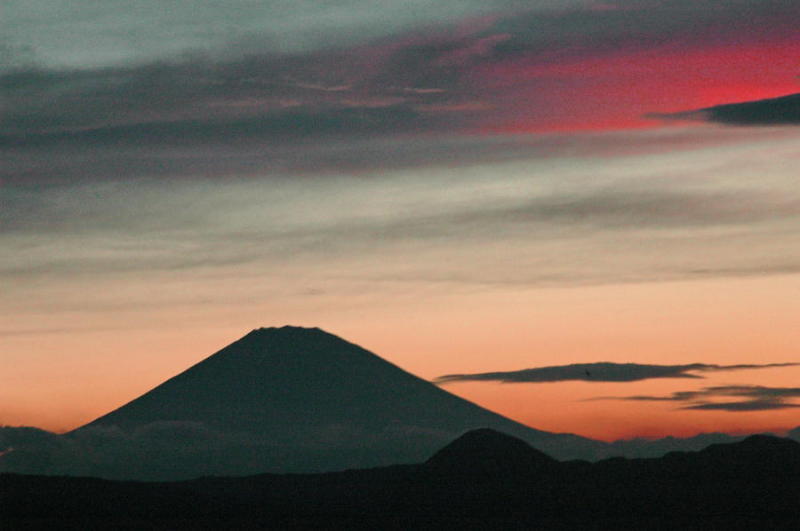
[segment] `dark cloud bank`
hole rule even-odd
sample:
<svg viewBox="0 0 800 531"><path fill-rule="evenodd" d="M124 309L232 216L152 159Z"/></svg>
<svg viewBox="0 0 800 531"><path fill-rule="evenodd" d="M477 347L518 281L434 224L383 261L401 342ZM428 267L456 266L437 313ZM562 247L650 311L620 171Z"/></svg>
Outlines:
<svg viewBox="0 0 800 531"><path fill-rule="evenodd" d="M329 155L314 153L330 143L421 134L458 133L505 116L519 102L475 83L475 69L523 59L539 65L625 50L632 52L656 49L666 43L682 46L706 46L779 35L792 35L800 18L800 5L788 0L654 3L642 0L631 0L600 10L562 2L547 9L514 1L474 5L462 14L496 12L484 21L436 19L438 25L411 32L387 23L384 33L344 45L308 49L280 47L254 37L249 45L237 41L226 47L215 41L213 49L119 63L112 66L56 67L35 63L33 46L26 43L5 44L0 54L8 56L0 75L0 154L5 158L0 178L8 182L85 178L105 179L120 175L242 172L247 170L236 150L250 147L271 150L303 141L303 149L273 152L249 160L252 169L309 166L309 157L324 169L346 167L357 151ZM711 120L729 123L798 123L797 99L781 99L702 110ZM450 164L457 157L470 157L466 150L436 149L417 144L420 153L410 158ZM341 24L364 17L353 5L350 17L339 17ZM441 15L448 10L431 4ZM535 89L525 96L536 99ZM341 16L349 10L339 5Z"/></svg>
<svg viewBox="0 0 800 531"><path fill-rule="evenodd" d="M800 124L800 93L781 97L745 102L714 106L702 109L666 115L655 115L658 117L668 119L678 119L701 120L729 125L752 126L795 125Z"/></svg>

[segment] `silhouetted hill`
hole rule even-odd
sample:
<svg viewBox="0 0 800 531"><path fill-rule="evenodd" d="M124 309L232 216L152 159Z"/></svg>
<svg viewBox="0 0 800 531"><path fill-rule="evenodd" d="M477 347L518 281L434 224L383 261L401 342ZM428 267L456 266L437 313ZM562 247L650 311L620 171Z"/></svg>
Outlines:
<svg viewBox="0 0 800 531"><path fill-rule="evenodd" d="M695 455L691 454L671 454L665 457L669 459L684 459L696 460L704 466L710 468L716 467L714 472L720 474L736 474L741 471L746 471L750 474L770 475L788 468L796 468L800 471L800 443L794 440L767 435L760 434L750 436L739 442L731 444L714 444L702 450Z"/></svg>
<svg viewBox="0 0 800 531"><path fill-rule="evenodd" d="M520 469L529 472L551 468L557 463L555 459L532 447L523 440L488 428L469 431L437 452L425 462L427 468L440 474L468 474L481 476L490 475L499 476L517 473Z"/></svg>
<svg viewBox="0 0 800 531"><path fill-rule="evenodd" d="M69 523L85 528L175 528L177 522L197 528L229 527L334 528L501 528L604 528L627 529L648 527L671 528L704 527L716 529L790 528L800 517L800 444L772 437L757 436L738 443L714 446L699 452L671 454L657 459L609 459L596 463L555 461L521 441L488 429L466 434L421 464L307 475L263 475L234 478L203 478L192 481L157 483L109 481L90 478L0 475L0 512L11 525ZM481 468L486 462L515 464L511 467ZM476 475L475 470L491 471Z"/></svg>
<svg viewBox="0 0 800 531"><path fill-rule="evenodd" d="M755 434L747 437L738 443L728 444L714 444L699 452L703 456L714 456L719 459L727 460L754 461L760 461L762 465L775 460L782 462L800 455L800 442L790 439L764 434Z"/></svg>

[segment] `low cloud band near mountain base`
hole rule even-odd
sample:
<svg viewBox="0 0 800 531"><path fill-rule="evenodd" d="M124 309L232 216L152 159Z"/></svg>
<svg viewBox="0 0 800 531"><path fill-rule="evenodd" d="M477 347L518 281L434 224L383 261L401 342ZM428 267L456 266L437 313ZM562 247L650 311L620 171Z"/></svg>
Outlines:
<svg viewBox="0 0 800 531"><path fill-rule="evenodd" d="M698 363L679 365L670 365L600 362L530 368L514 371L443 375L435 379L435 383L442 384L454 382L479 381L494 381L504 383L541 383L571 381L604 382L633 382L651 379L666 378L682 378L699 379L704 377L696 373L775 368L797 366L797 363L743 364L725 365Z"/></svg>

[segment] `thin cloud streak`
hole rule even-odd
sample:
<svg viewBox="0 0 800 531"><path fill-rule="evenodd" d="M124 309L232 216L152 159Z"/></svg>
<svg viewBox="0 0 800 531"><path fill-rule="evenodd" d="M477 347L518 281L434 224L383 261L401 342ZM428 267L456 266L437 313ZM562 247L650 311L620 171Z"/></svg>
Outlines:
<svg viewBox="0 0 800 531"><path fill-rule="evenodd" d="M693 391L679 391L662 396L639 395L615 397L599 397L591 400L614 400L644 402L683 402L688 403L679 409L706 411L723 411L736 412L759 411L796 408L800 405L786 400L800 398L800 388L786 387L773 387L754 385L725 385L723 386L711 386ZM716 398L744 398L745 400L719 402L710 400ZM776 364L773 366L797 366L797 363L789 364ZM745 365L742 368L760 368Z"/></svg>
<svg viewBox="0 0 800 531"><path fill-rule="evenodd" d="M749 364L725 365L697 363L681 365L663 365L628 363L596 362L558 366L538 367L514 371L443 375L433 381L438 384L473 381L494 381L504 383L545 383L569 381L604 382L633 382L652 379L673 378L702 379L704 377L697 373L720 372L757 369L764 369L799 366L800 363ZM680 398L670 397L665 400L687 399L685 395L679 395ZM630 400L646 400L647 398L631 397Z"/></svg>
<svg viewBox="0 0 800 531"><path fill-rule="evenodd" d="M688 406L681 408L687 410L703 410L707 411L712 410L719 411L738 412L761 411L800 408L800 404L785 403L779 400L753 400L751 401L728 402L714 403L702 403Z"/></svg>

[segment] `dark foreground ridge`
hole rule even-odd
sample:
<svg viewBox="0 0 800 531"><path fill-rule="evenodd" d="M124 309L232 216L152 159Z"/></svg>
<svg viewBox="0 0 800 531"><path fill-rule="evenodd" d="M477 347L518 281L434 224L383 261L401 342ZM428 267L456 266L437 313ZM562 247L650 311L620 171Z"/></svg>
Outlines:
<svg viewBox="0 0 800 531"><path fill-rule="evenodd" d="M583 461L557 462L514 437L487 429L467 433L421 464L306 475L263 475L235 478L203 478L189 481L156 483L110 481L91 478L0 475L0 512L11 525L52 524L86 527L167 529L181 524L203 529L232 525L244 528L261 526L347 528L407 528L458 526L462 528L494 526L513 529L542 525L548 528L629 527L649 524L741 528L757 524L762 528L776 528L800 518L800 443L771 436L752 436L739 443L712 446L699 452L669 454L652 460L615 458L593 463Z"/></svg>

